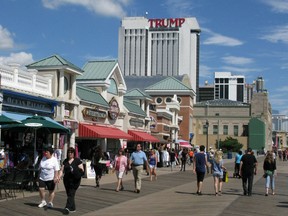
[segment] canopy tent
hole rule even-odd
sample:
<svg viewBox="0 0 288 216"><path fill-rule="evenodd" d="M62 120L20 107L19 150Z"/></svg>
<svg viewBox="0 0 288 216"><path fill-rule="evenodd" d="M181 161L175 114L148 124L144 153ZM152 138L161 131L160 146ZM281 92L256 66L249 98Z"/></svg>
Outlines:
<svg viewBox="0 0 288 216"><path fill-rule="evenodd" d="M21 123L21 122L8 117L6 115L2 114L0 114L0 125L13 124Z"/></svg>

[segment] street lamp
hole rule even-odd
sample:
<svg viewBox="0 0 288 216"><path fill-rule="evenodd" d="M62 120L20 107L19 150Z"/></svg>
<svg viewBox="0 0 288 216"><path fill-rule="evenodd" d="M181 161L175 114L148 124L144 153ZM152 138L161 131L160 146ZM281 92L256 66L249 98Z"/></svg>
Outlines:
<svg viewBox="0 0 288 216"><path fill-rule="evenodd" d="M206 132L206 152L208 152L208 134L209 122L207 119L205 124Z"/></svg>

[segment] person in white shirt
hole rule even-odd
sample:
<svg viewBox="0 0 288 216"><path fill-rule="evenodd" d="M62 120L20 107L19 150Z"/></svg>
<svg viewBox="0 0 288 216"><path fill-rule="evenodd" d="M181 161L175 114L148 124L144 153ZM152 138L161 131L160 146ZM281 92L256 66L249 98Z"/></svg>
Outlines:
<svg viewBox="0 0 288 216"><path fill-rule="evenodd" d="M41 203L37 206L40 208L47 206L48 208L52 208L53 206L53 200L55 196L55 185L60 182L59 181L60 179L58 173L60 169L59 164L56 158L52 156L53 154L53 150L52 148L48 148L44 150L44 155L40 163L39 168L40 173L39 178L39 192L41 200ZM46 186L49 192L48 205L45 199L45 188Z"/></svg>

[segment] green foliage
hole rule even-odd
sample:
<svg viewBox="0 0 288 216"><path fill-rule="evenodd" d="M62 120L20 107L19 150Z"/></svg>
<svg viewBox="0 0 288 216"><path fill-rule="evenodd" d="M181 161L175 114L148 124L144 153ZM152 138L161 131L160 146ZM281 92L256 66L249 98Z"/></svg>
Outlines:
<svg viewBox="0 0 288 216"><path fill-rule="evenodd" d="M223 152L225 153L229 151L236 152L238 152L243 146L243 144L239 143L238 140L231 137L227 137L224 141L219 141L219 145Z"/></svg>

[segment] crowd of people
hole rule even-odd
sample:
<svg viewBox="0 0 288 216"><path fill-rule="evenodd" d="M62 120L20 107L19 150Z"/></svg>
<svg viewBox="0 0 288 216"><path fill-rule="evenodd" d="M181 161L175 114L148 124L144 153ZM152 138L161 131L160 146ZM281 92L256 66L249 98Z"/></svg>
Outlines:
<svg viewBox="0 0 288 216"><path fill-rule="evenodd" d="M124 191L123 178L130 171L133 173L135 193L140 193L142 185L141 179L144 168L150 177L150 181L157 180L157 167L171 167L171 171L178 168L179 170L184 172L189 161L196 176L197 180L197 195L202 195L204 178L206 173L211 173L214 180L214 186L215 196L222 196L223 183L225 176L226 167L224 165L223 154L222 150L214 150L210 147L209 151L205 151L205 146L201 145L199 149L192 151L186 148L177 151L165 148L161 151L152 149L148 152L142 150L142 145L138 143L134 152L130 154L126 149L119 149L111 163L112 171L117 177L115 192ZM45 207L52 208L55 195L55 186L62 178L65 187L67 198L65 209L67 213L76 211L75 196L77 190L80 185L82 177L84 173L84 167L82 162L75 154L75 149L72 147L68 149L66 158L60 167L57 160L53 155L53 148L45 149L43 156L39 164L39 193L41 201L38 207ZM233 177L242 179L243 196L252 196L253 179L257 172L258 163L251 148L248 148L244 154L240 150L235 156L235 164ZM275 195L276 157L272 151L268 151L265 156L263 167L263 176L265 179L265 196L271 195ZM95 187L100 187L100 181L105 167L102 162L107 159L100 146L93 148L91 165L95 171ZM49 191L48 202L46 202L45 195L46 188Z"/></svg>

